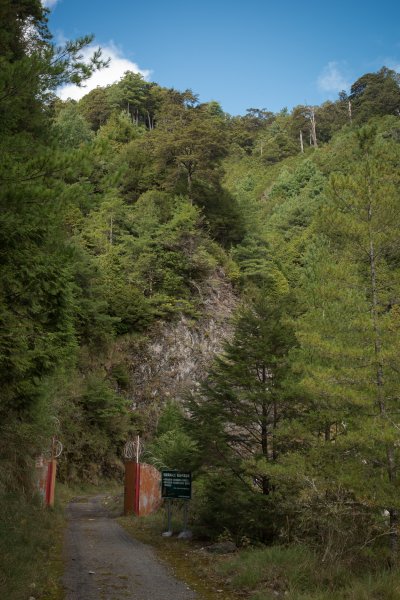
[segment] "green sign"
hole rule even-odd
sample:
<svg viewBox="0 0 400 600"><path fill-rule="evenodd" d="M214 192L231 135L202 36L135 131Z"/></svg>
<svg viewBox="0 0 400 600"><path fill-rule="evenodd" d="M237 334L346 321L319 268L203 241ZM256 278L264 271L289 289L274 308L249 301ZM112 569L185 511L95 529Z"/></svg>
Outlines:
<svg viewBox="0 0 400 600"><path fill-rule="evenodd" d="M162 498L191 499L191 472L182 472L171 470L164 470L162 473L162 478L161 482L162 486Z"/></svg>

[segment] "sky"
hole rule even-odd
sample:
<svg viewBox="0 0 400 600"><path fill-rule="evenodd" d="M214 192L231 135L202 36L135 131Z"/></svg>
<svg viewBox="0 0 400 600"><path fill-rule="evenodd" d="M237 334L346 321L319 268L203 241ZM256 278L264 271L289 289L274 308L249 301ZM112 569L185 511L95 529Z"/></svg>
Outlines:
<svg viewBox="0 0 400 600"><path fill-rule="evenodd" d="M192 89L202 103L216 99L230 115L244 114L247 108L265 108L274 112L300 104L319 104L326 100L337 98L338 92L349 87L362 74L375 71L384 65L400 72L400 1L390 0L283 1L255 0L154 0L150 2L131 0L41 0L51 10L49 22L56 43L90 33L95 35L95 47L102 46L104 55L112 58L109 68L95 75L83 90L69 87L59 92L62 98L72 97L77 99L98 85L106 85L118 80L126 70L141 72L147 80L180 90Z"/></svg>

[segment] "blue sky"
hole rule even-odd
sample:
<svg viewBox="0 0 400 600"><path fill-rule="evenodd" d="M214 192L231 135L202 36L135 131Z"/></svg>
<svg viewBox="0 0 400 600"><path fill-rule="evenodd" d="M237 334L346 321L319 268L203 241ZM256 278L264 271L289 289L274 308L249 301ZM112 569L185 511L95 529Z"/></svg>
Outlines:
<svg viewBox="0 0 400 600"><path fill-rule="evenodd" d="M218 100L224 110L232 114L243 114L248 107L266 108L274 111L304 103L318 104L327 99L335 99L339 90L345 88L365 72L374 71L385 65L400 71L400 1L336 1L328 2L309 0L305 2L257 0L154 0L150 2L131 0L42 0L51 7L50 28L57 39L70 38L93 32L97 45L103 46L112 59L111 67L89 86L108 84L128 68L143 72L147 79L181 90L191 88L202 101ZM67 89L63 94L74 96L75 90Z"/></svg>

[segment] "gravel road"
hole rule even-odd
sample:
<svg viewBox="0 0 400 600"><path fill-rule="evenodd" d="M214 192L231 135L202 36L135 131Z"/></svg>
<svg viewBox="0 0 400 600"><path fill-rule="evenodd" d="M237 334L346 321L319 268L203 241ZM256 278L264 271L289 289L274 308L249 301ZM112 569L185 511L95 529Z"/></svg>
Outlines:
<svg viewBox="0 0 400 600"><path fill-rule="evenodd" d="M66 532L65 545L66 567L63 582L66 592L66 600L194 600L198 597L187 585L177 580L169 573L168 569L159 562L151 548L132 538L110 515L102 503L103 496L97 496L92 498L78 499L70 503L67 512L69 524Z"/></svg>

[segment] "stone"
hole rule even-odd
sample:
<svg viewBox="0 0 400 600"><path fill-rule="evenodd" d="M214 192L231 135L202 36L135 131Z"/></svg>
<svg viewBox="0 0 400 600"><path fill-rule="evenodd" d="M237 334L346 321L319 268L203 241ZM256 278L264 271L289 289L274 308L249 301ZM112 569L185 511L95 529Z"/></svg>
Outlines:
<svg viewBox="0 0 400 600"><path fill-rule="evenodd" d="M166 531L162 533L162 537L171 537L173 534L173 532L171 531Z"/></svg>
<svg viewBox="0 0 400 600"><path fill-rule="evenodd" d="M223 542L218 542L207 547L206 550L209 552L219 554L225 554L232 553L236 552L237 548L235 544L233 542L229 541L221 541Z"/></svg>
<svg viewBox="0 0 400 600"><path fill-rule="evenodd" d="M185 530L181 532L180 532L178 536L178 539L192 539L193 535L191 531L189 530Z"/></svg>

